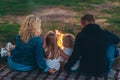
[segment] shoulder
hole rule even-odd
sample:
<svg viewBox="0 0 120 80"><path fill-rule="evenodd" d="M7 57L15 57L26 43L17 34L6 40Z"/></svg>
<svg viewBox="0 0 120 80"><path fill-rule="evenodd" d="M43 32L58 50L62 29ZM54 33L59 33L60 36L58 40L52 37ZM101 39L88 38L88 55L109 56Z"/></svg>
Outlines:
<svg viewBox="0 0 120 80"><path fill-rule="evenodd" d="M43 39L41 37L37 36L38 37L34 37L31 39L38 41L43 41Z"/></svg>
<svg viewBox="0 0 120 80"><path fill-rule="evenodd" d="M76 35L76 39L78 39L82 36L84 35L82 31L80 32Z"/></svg>
<svg viewBox="0 0 120 80"><path fill-rule="evenodd" d="M30 40L37 44L43 44L43 39L42 38L37 36L37 37L30 38L32 39Z"/></svg>
<svg viewBox="0 0 120 80"><path fill-rule="evenodd" d="M107 30L103 30L104 33L108 36L115 37L119 37L117 35Z"/></svg>
<svg viewBox="0 0 120 80"><path fill-rule="evenodd" d="M68 48L64 48L64 53L70 56L72 54L73 50L74 49Z"/></svg>
<svg viewBox="0 0 120 80"><path fill-rule="evenodd" d="M20 39L20 37L22 36L18 35L17 34L16 39Z"/></svg>

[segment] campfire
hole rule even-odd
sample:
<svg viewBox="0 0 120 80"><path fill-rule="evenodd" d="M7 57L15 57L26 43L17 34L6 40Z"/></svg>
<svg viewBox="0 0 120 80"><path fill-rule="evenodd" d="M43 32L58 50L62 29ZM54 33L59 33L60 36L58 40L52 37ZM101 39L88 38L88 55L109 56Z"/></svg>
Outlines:
<svg viewBox="0 0 120 80"><path fill-rule="evenodd" d="M58 46L62 49L64 48L63 45L63 41L62 41L64 34L61 32L57 30L55 30L57 37L58 41L57 42Z"/></svg>

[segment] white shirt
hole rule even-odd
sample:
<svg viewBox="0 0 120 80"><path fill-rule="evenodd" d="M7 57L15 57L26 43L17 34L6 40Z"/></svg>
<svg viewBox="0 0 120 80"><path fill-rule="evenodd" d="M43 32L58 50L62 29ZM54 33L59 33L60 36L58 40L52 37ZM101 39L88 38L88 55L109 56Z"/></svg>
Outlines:
<svg viewBox="0 0 120 80"><path fill-rule="evenodd" d="M57 72L60 68L60 58L58 57L59 58L52 59L45 59L46 61L46 63L48 67L56 69ZM50 58L51 54L52 56L51 51L48 57L49 58ZM48 49L45 49L45 53L47 50ZM59 54L59 53L58 52L58 54Z"/></svg>
<svg viewBox="0 0 120 80"><path fill-rule="evenodd" d="M60 58L55 58L57 59L46 59L46 63L48 66L48 67L56 69L56 71L60 69Z"/></svg>
<svg viewBox="0 0 120 80"><path fill-rule="evenodd" d="M71 56L71 55L73 51L73 49L69 48L64 48L63 50L66 55ZM78 60L75 65L71 68L71 70L75 70L79 67L80 61ZM64 62L67 63L67 60Z"/></svg>

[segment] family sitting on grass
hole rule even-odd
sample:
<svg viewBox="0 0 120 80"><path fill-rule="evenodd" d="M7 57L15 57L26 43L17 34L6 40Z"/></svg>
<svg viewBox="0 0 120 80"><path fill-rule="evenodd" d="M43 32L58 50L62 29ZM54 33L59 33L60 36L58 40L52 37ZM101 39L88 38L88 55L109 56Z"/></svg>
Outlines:
<svg viewBox="0 0 120 80"><path fill-rule="evenodd" d="M112 68L113 63L115 57L119 56L119 54L116 46L120 41L120 39L115 35L105 30L102 30L99 25L96 24L94 16L90 14L87 14L82 17L81 18L81 25L83 28L83 30L77 34L76 39L72 34L66 33L63 37L63 44L64 48L63 50L58 46L57 41L57 36L55 32L56 31L48 31L48 32L45 37L44 42L41 36L42 32L41 25L41 20L35 16L34 15L30 15L26 17L26 18L21 26L19 33L16 39L16 45L13 45L13 44L9 42L7 43L5 48L1 48L1 58L7 56L8 64L11 69L19 71L28 71L32 70L37 67L42 71L51 73L52 74L59 70L61 65L63 69L69 73L74 72L84 74L91 76L103 76L108 74Z"/></svg>

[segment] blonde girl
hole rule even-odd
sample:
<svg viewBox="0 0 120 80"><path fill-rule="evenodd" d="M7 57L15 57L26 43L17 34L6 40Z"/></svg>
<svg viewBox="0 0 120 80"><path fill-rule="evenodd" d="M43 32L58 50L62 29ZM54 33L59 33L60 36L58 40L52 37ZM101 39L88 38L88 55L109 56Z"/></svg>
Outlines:
<svg viewBox="0 0 120 80"><path fill-rule="evenodd" d="M63 43L64 49L63 50L65 54L69 57L70 57L73 51L73 48L75 40L75 36L71 34L67 33L63 36ZM81 62L77 61L75 65L71 68L71 70L75 70L79 67L79 63ZM61 58L61 61L65 63L68 61L67 59L63 58Z"/></svg>
<svg viewBox="0 0 120 80"><path fill-rule="evenodd" d="M63 53L63 52L60 47L58 47L56 35L54 31L49 31L46 36L45 41L45 45L46 43L45 48L45 56L47 65L51 68L54 68L57 72L59 70L60 66L60 56L62 56L67 59L69 58Z"/></svg>

